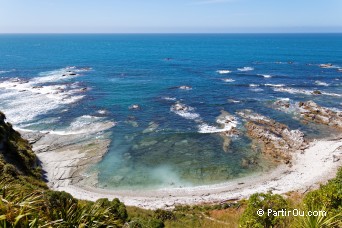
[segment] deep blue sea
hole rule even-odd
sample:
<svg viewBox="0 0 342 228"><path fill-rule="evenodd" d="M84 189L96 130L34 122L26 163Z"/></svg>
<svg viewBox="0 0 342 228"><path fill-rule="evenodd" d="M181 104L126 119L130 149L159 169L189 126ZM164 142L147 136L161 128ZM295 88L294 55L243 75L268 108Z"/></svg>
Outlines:
<svg viewBox="0 0 342 228"><path fill-rule="evenodd" d="M265 170L274 166L251 148L251 141L243 134L233 138L228 152L222 151L223 140L214 129L219 129L216 120L222 109L235 116L236 111L248 108L286 124L292 129L300 129L310 137L319 137L328 133L316 126L304 125L289 114L283 113L270 107L271 103L281 98L289 99L293 102L312 100L323 106L338 109L342 108L342 65L342 34L178 34L85 35L0 35L0 108L17 128L45 131L51 131L57 134L92 134L96 137L111 137L111 146L105 158L90 170L99 172L99 186L105 188L129 188L202 185L221 182ZM171 107L179 102L189 108L187 112L177 112ZM244 159L255 159L256 164L247 168L242 165ZM320 68L320 64L332 63L331 68ZM243 122L238 116L238 129L243 129ZM322 95L311 95L314 90L322 91ZM210 127L203 130L203 124ZM108 122L114 127L108 128Z"/></svg>

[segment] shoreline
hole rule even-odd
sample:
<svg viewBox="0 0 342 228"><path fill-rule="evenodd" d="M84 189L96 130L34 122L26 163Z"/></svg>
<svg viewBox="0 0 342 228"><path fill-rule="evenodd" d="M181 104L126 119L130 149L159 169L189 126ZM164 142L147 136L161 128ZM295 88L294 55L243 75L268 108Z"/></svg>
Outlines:
<svg viewBox="0 0 342 228"><path fill-rule="evenodd" d="M100 198L118 198L124 203L129 206L135 206L147 209L172 208L176 205L191 205L205 203L218 203L228 201L234 201L246 198L255 193L272 191L273 193L280 194L293 191L305 192L316 187L334 177L338 168L342 163L342 134L334 138L315 140L309 144L309 147L302 153L297 152L293 154L292 166L281 164L274 169L263 173L257 173L241 178L236 179L223 183L211 185L191 187L148 190L110 190L97 188L93 185L97 183L97 173L87 177L84 172L90 165L95 164L100 161L107 151L109 145L109 141L105 139L84 139L79 142L80 136L73 136L75 137L46 134L21 132L24 137L32 141L35 153L42 162L42 166L47 175L48 186L54 190L65 191L79 199L95 201ZM35 136L38 140L34 140Z"/></svg>

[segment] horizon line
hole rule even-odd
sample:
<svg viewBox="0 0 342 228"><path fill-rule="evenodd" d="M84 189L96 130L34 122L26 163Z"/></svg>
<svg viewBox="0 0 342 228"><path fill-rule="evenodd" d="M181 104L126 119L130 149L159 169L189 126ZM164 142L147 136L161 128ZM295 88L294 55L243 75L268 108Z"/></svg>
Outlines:
<svg viewBox="0 0 342 228"><path fill-rule="evenodd" d="M110 34L117 35L115 34L120 35L120 34L125 35L133 34L140 35L145 35L143 34L149 35L158 34L163 35L161 34L169 35L176 34L174 35L191 34L195 35L198 34L211 34L215 35L234 34L342 34L342 31L331 31L329 32L0 32L0 35L20 35L20 34L24 35L28 35L32 34L33 35L38 34L45 35L59 35L57 34L64 35L73 35L81 34L90 35L94 34L95 35L97 34L102 35L100 34L107 35L105 34L112 35Z"/></svg>

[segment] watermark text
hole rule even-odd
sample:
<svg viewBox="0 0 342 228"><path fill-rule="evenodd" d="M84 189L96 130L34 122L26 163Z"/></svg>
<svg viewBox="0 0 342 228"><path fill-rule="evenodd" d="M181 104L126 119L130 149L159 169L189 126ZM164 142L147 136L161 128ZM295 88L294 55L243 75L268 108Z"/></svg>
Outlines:
<svg viewBox="0 0 342 228"><path fill-rule="evenodd" d="M281 217L289 216L293 216L295 217L300 216L305 217L303 216L316 217L321 216L325 217L327 216L327 212L322 210L323 211L304 211L297 209L288 210L286 209L276 210L268 209L266 210L261 209L257 210L257 215L261 216L265 215L270 216L276 216L274 217L283 216Z"/></svg>

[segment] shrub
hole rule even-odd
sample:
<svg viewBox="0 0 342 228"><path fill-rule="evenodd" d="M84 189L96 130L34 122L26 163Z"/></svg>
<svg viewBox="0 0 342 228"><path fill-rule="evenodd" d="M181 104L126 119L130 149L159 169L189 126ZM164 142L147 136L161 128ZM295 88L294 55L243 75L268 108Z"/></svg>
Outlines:
<svg viewBox="0 0 342 228"><path fill-rule="evenodd" d="M286 227L286 218L282 216L275 216L272 214L268 215L267 213L268 209L272 209L274 211L279 211L283 209L285 210L289 209L288 203L282 196L278 195L259 193L252 195L249 200L247 207L240 220L240 227L251 227L256 228L258 227L262 228L267 227ZM257 212L261 208L265 213L261 216L258 215Z"/></svg>
<svg viewBox="0 0 342 228"><path fill-rule="evenodd" d="M296 218L295 227L332 227L342 225L342 170L342 166L337 173L336 178L329 181L326 185L322 185L319 189L309 192L305 197L303 201L303 209L306 213L306 215L308 211L323 211L327 212L326 216L307 216Z"/></svg>
<svg viewBox="0 0 342 228"><path fill-rule="evenodd" d="M165 227L164 222L158 219L152 218L134 218L128 223L129 227L130 228L141 228L145 227L152 228L163 228Z"/></svg>
<svg viewBox="0 0 342 228"><path fill-rule="evenodd" d="M175 215L171 212L173 211L169 211L158 209L153 213L155 214L155 218L156 218L164 222L167 220L175 220Z"/></svg>
<svg viewBox="0 0 342 228"><path fill-rule="evenodd" d="M120 200L116 198L111 201L110 201L107 199L100 199L96 201L96 205L97 204L103 208L108 208L109 213L115 218L120 220L125 221L126 220L128 216L126 208L124 204L119 201Z"/></svg>
<svg viewBox="0 0 342 228"><path fill-rule="evenodd" d="M72 197L72 195L63 191L62 192L56 191L46 191L45 193L45 197L47 204L48 207L52 209L59 208L66 208L68 207L72 204L77 204L78 202L78 200Z"/></svg>
<svg viewBox="0 0 342 228"><path fill-rule="evenodd" d="M78 209L77 208L78 201L72 197L69 193L64 192L52 191L46 191L44 195L44 208L45 212L48 217L48 219L52 221L57 220L61 220L66 221L71 218L70 217L70 213L71 214Z"/></svg>
<svg viewBox="0 0 342 228"><path fill-rule="evenodd" d="M10 164L6 164L5 166L4 164L3 170L4 174L11 175L9 176L17 177L18 173L18 172L14 165Z"/></svg>

